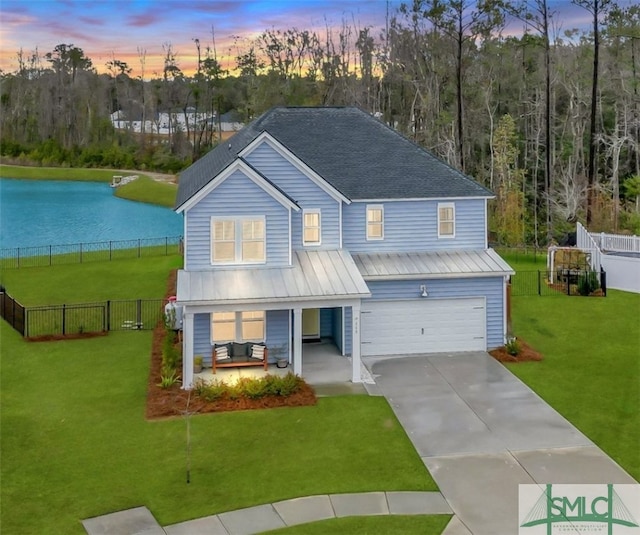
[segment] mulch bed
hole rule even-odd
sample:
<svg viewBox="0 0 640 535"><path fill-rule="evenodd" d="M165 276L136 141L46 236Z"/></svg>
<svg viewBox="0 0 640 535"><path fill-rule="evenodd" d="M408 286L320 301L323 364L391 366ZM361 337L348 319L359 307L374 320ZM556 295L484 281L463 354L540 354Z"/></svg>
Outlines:
<svg viewBox="0 0 640 535"><path fill-rule="evenodd" d="M185 415L187 411L191 413L206 413L271 408L315 405L317 401L314 389L305 383L301 390L287 397L277 396L270 396L258 399L240 398L235 399L223 398L215 401L209 402L188 391L182 390L179 384L163 389L158 386L161 380L162 352L163 343L166 332L163 323L159 322L153 333L150 368L148 384L146 411L146 419L155 419ZM172 270L168 280L166 298L175 294L177 270Z"/></svg>
<svg viewBox="0 0 640 535"><path fill-rule="evenodd" d="M538 361L543 360L543 356L532 348L525 342L519 338L516 340L518 340L521 350L517 356L510 355L506 350L504 346L490 351L488 353L500 362L515 362Z"/></svg>
<svg viewBox="0 0 640 535"><path fill-rule="evenodd" d="M25 340L31 342L40 342L53 341L70 340L90 338L104 336L108 335L108 331L98 331L96 332L80 333L64 334L66 335L58 334L45 335L30 337L26 337Z"/></svg>

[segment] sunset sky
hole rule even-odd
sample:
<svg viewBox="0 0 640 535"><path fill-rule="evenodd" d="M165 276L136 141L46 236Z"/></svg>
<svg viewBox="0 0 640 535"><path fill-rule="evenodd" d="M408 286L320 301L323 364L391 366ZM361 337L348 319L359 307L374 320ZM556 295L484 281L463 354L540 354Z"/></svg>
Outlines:
<svg viewBox="0 0 640 535"><path fill-rule="evenodd" d="M136 77L140 72L138 49L146 50L146 79L162 71L162 44L170 42L177 55L178 65L187 75L193 72L196 58L195 37L200 40L202 49L211 44L213 27L219 59L235 56L234 35L249 40L267 29L307 29L322 33L327 25L339 27L344 19L359 28L374 27L373 35L377 36L384 25L388 3L390 13L394 13L402 0L284 0L108 0L0 0L0 70L11 72L17 69L17 53L21 48L28 57L36 48L42 56L60 43L71 44L82 49L99 72L105 71L105 63L113 58L127 62ZM557 10L564 29L589 25L589 12L571 5L569 0L553 0L549 3Z"/></svg>

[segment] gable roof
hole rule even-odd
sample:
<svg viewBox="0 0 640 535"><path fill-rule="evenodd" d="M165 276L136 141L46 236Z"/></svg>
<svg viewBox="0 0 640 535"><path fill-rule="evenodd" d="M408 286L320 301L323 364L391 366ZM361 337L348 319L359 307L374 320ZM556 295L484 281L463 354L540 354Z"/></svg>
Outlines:
<svg viewBox="0 0 640 535"><path fill-rule="evenodd" d="M179 186L176 206L179 207L200 190L232 161L237 158L239 153L263 132L267 132L310 168L350 200L483 197L493 197L491 192L367 113L355 107L278 107L270 110L245 127L226 142L220 144L180 174Z"/></svg>
<svg viewBox="0 0 640 535"><path fill-rule="evenodd" d="M176 209L177 212L182 212L189 209L222 183L234 173L239 170L244 176L250 180L285 207L299 212L300 206L285 192L279 187L271 181L242 157L238 157L219 173L203 187Z"/></svg>

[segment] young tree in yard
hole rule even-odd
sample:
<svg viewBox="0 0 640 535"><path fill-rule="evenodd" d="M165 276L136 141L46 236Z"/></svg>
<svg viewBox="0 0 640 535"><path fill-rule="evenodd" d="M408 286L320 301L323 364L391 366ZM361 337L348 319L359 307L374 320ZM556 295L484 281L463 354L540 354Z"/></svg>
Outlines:
<svg viewBox="0 0 640 535"><path fill-rule="evenodd" d="M586 221L587 227L590 225L592 217L592 209L594 189L596 174L596 151L598 92L598 77L600 46L600 31L599 26L601 17L603 17L611 3L611 0L571 0L573 4L582 7L591 13L593 24L593 63L591 101L588 166L587 177L587 202Z"/></svg>

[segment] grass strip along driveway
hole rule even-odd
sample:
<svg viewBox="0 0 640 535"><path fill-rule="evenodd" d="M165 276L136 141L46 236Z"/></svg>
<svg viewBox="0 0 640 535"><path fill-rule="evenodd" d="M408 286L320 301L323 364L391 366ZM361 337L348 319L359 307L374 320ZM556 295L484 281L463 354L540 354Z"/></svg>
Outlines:
<svg viewBox="0 0 640 535"><path fill-rule="evenodd" d="M544 297L514 297L512 301L512 320L514 333L525 340L545 357L540 363L520 363L507 365L509 369L601 448L637 480L640 478L640 295L608 289L606 298L557 295ZM503 254L501 254L517 271L546 270L546 260L539 254Z"/></svg>
<svg viewBox="0 0 640 535"><path fill-rule="evenodd" d="M617 462L636 480L640 480L640 295L608 289L607 297L568 297L563 295L544 297L513 297L513 331L544 355L544 361L509 364L508 368Z"/></svg>

